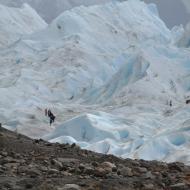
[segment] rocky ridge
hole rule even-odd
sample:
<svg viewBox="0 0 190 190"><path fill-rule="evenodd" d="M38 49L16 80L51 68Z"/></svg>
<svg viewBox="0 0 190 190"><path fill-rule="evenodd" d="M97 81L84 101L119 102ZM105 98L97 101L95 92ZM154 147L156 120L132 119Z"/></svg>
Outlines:
<svg viewBox="0 0 190 190"><path fill-rule="evenodd" d="M38 140L32 140L22 135L11 132L1 127L0 130L0 184L1 190L25 190L29 189L34 190L102 190L114 190L118 189L123 190L179 190L181 189L186 190L190 189L190 167L180 163L173 163L167 164L162 162L152 161L121 159L111 155L104 155L81 149L74 144L51 144L40 139Z"/></svg>

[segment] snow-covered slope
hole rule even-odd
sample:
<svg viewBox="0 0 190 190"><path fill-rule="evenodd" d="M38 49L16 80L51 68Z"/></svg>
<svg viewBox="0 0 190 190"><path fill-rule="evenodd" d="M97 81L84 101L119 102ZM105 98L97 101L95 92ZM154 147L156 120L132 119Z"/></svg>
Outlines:
<svg viewBox="0 0 190 190"><path fill-rule="evenodd" d="M46 27L48 25L41 18L29 5L25 4L20 8L11 8L1 5L0 6L0 48L4 48L20 40L21 36L25 34L30 34Z"/></svg>
<svg viewBox="0 0 190 190"><path fill-rule="evenodd" d="M181 33L179 29L170 31L160 19L156 7L152 4L148 5L138 0L131 0L124 2L116 2L88 7L78 7L65 12L58 17L47 27L29 35L24 35L21 40L0 51L1 74L0 79L0 118L5 127L18 131L32 137L42 137L53 142L75 142L85 148L105 153L112 153L119 156L126 157L172 161L177 160L189 163L190 159L189 155L185 153L189 146L188 132L189 128L189 107L185 103L190 87L190 63L190 54L188 50L179 48L174 44ZM56 122L52 127L48 127L48 119L44 115L44 110L48 106L56 116ZM167 104L172 100L172 108Z"/></svg>

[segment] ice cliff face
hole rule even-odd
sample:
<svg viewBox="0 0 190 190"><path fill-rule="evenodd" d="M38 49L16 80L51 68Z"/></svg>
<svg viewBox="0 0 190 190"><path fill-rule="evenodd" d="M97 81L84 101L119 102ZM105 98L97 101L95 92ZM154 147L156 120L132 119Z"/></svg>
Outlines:
<svg viewBox="0 0 190 190"><path fill-rule="evenodd" d="M0 103L0 118L4 126L18 131L33 137L42 137L53 142L76 142L82 147L104 153L110 153L125 157L163 160L168 161L178 160L189 163L190 159L186 152L189 146L189 122L188 117L190 109L184 104L190 89L190 67L189 63L190 55L188 50L179 48L175 45L181 34L181 30L177 29L170 31L158 16L157 10L154 4L148 5L138 0L130 0L125 2L117 2L87 7L82 6L65 12L58 17L48 26L31 34L23 35L18 41L10 43L0 51L1 74L0 79L0 92L1 96ZM55 131L48 126L48 119L44 115L44 108L51 108L56 116ZM173 106L168 106L171 99Z"/></svg>

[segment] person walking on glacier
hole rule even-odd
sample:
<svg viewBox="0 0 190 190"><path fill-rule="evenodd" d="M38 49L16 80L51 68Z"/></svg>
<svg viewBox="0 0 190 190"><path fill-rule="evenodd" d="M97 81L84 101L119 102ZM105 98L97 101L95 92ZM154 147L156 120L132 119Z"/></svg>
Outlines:
<svg viewBox="0 0 190 190"><path fill-rule="evenodd" d="M51 111L52 110L48 110L48 116L50 119L50 127L52 123L54 123L56 117L54 115Z"/></svg>
<svg viewBox="0 0 190 190"><path fill-rule="evenodd" d="M50 127L52 123L54 123L56 117L55 116L51 111L50 109L46 110L48 109L45 109L45 116L49 117L50 121Z"/></svg>

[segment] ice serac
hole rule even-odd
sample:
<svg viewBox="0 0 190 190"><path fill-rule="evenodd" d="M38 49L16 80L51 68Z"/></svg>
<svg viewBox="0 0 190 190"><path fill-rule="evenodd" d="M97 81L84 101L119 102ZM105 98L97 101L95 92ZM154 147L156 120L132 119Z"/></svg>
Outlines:
<svg viewBox="0 0 190 190"><path fill-rule="evenodd" d="M139 126L133 128L131 130L132 124L130 120L114 117L113 115L102 112L98 112L93 114L88 114L82 115L71 120L56 128L54 132L53 132L43 138L52 142L69 143L76 143L85 148L93 150L98 152L105 153L109 153L116 154L120 156L124 154L130 153L131 150L129 148L133 141L140 142L141 136ZM139 130L134 130L134 128L137 129ZM72 137L72 139L67 137ZM127 153L127 149L129 149L128 152Z"/></svg>
<svg viewBox="0 0 190 190"><path fill-rule="evenodd" d="M183 47L188 48L190 47L190 23L188 23L182 33L179 39L178 38L177 44L179 47Z"/></svg>
<svg viewBox="0 0 190 190"><path fill-rule="evenodd" d="M47 25L43 19L36 13L36 11L26 4L25 4L20 8L16 8L8 7L1 5L0 6L0 29L1 27L0 34L0 48L6 48L12 44L18 42L23 34L30 34L46 27Z"/></svg>
<svg viewBox="0 0 190 190"><path fill-rule="evenodd" d="M49 140L51 142L68 143L70 144L75 143L83 148L106 154L113 154L125 158L152 160L160 160L168 162L180 161L190 165L190 156L188 152L189 143L189 137L188 132L190 129L188 125L190 121L187 121L180 127L172 121L176 117L176 113L171 118L167 118L161 125L157 117L158 113L154 113L150 110L141 114L132 114L126 117L120 117L102 112L98 112L91 114L86 114L72 119L59 126L51 133L43 137L45 140ZM170 123L174 124L173 128L166 126ZM185 110L186 114L188 114L190 110ZM174 121L180 122L180 118ZM163 115L158 118L163 119Z"/></svg>

